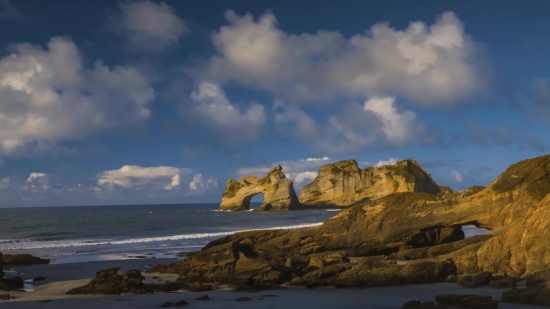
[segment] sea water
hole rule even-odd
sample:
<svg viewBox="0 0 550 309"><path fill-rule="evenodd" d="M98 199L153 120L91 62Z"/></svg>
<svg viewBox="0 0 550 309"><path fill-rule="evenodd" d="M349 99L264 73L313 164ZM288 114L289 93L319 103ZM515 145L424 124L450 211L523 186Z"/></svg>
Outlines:
<svg viewBox="0 0 550 309"><path fill-rule="evenodd" d="M27 253L51 259L53 263L66 263L83 261L151 257L175 257L178 253L201 250L208 242L220 237L241 231L264 229L287 229L320 225L325 220L335 215L339 209L317 210L303 210L276 212L254 212L250 211L230 212L217 211L219 204L187 204L185 205L149 205L70 207L10 208L0 209L0 252L11 254L18 253Z"/></svg>

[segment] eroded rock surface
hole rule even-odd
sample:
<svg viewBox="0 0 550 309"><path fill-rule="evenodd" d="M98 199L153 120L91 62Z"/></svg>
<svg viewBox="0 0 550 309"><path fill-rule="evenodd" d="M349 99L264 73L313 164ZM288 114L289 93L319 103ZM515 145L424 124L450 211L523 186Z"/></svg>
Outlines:
<svg viewBox="0 0 550 309"><path fill-rule="evenodd" d="M292 181L286 177L282 170L282 166L275 166L264 178L259 178L253 175L245 176L239 181L231 179L227 182L225 190L222 196L222 201L219 210L229 210L234 211L250 209L250 202L253 196L260 194L264 194L264 201L258 210L288 210L301 209L302 207L294 190Z"/></svg>
<svg viewBox="0 0 550 309"><path fill-rule="evenodd" d="M299 198L300 202L306 206L331 206L346 207L361 201L374 200L398 192L423 192L435 194L440 193L440 188L429 175L420 166L414 159L408 159L395 164L378 167L369 167L361 170L355 160L348 160L326 165L320 168L317 176L313 182L303 187Z"/></svg>

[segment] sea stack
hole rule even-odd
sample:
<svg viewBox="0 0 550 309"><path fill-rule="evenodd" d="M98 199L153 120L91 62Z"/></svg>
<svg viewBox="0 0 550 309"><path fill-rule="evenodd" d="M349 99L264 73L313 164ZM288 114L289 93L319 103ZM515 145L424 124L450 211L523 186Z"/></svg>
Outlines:
<svg viewBox="0 0 550 309"><path fill-rule="evenodd" d="M394 164L377 167L368 167L362 170L355 160L346 160L326 165L320 168L317 176L313 182L303 187L299 199L304 206L327 206L346 207L362 201L375 200L393 193L406 192L421 192L433 194L439 193L441 189L427 172L413 159L407 159Z"/></svg>
<svg viewBox="0 0 550 309"><path fill-rule="evenodd" d="M273 210L291 210L300 209L303 207L299 202L297 195L294 190L292 181L286 177L282 170L282 166L276 165L264 178L259 178L254 175L245 176L239 181L232 179L228 180L226 186L225 191L222 196L222 201L219 210L232 211L249 210L252 197L258 194L264 194L264 201L258 210L262 211Z"/></svg>

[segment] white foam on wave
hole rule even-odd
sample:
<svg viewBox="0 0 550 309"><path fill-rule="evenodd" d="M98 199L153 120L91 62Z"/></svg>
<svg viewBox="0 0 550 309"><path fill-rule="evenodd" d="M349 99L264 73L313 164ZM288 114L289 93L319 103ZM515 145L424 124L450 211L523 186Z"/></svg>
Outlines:
<svg viewBox="0 0 550 309"><path fill-rule="evenodd" d="M139 238L119 240L80 240L60 242L55 241L35 243L31 242L27 243L9 243L8 246L0 246L0 250L19 250L34 249L57 248L105 245L120 245L142 243L184 240L189 239L196 239L226 236L241 232L265 230L293 229L309 227L320 226L322 222L317 223L305 224L298 225L273 227L269 228L243 230L212 233L206 233L188 234L167 236Z"/></svg>

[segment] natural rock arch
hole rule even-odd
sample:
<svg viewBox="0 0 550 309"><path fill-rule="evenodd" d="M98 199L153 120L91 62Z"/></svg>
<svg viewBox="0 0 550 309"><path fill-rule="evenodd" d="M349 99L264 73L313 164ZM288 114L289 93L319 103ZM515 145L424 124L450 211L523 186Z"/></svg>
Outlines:
<svg viewBox="0 0 550 309"><path fill-rule="evenodd" d="M294 190L292 181L286 177L282 171L282 167L278 165L271 170L265 177L259 178L253 175L245 176L239 181L232 179L228 180L226 186L225 191L222 196L222 201L219 210L230 211L249 210L252 197L258 194L264 194L264 202L257 210L263 211L272 210L288 210L301 209L302 207Z"/></svg>

